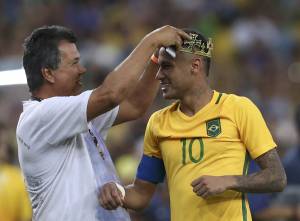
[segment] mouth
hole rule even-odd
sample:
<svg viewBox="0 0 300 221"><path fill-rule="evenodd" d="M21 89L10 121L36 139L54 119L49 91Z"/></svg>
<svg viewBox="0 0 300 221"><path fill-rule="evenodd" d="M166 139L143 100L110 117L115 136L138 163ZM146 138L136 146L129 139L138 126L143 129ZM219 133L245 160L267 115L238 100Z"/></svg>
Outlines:
<svg viewBox="0 0 300 221"><path fill-rule="evenodd" d="M164 93L170 86L170 83L165 82L161 82L160 85L161 85L161 89Z"/></svg>
<svg viewBox="0 0 300 221"><path fill-rule="evenodd" d="M77 82L78 85L82 86L83 85L82 80L83 79L78 79Z"/></svg>

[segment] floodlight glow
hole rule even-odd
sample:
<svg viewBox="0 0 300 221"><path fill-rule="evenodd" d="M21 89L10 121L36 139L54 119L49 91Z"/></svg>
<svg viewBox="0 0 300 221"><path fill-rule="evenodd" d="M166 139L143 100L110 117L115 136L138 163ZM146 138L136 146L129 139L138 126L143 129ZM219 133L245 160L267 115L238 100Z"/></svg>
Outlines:
<svg viewBox="0 0 300 221"><path fill-rule="evenodd" d="M10 70L4 71L0 71L0 86L9 85L26 84L27 84L27 81L24 69L23 68L21 69Z"/></svg>

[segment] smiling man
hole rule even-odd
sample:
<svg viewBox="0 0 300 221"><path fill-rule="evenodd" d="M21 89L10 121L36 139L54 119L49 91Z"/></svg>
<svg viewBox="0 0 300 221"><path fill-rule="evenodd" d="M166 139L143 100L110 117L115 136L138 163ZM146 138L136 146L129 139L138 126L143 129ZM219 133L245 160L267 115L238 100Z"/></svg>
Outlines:
<svg viewBox="0 0 300 221"><path fill-rule="evenodd" d="M282 191L286 184L286 176L275 148L276 146L260 112L254 104L247 98L231 94L220 93L210 88L208 81L210 62L212 51L212 42L196 31L185 31L191 35L191 40L185 40L182 46L177 50L175 59L171 57L165 48L161 48L158 60L160 67L156 77L160 82L164 99L176 99L174 103L167 107L154 113L149 120L145 133L144 144L144 154L139 165L136 178L133 184L125 187L125 198L120 197L121 193L113 182L107 184L101 189L100 198L101 205L105 208L110 210L122 205L127 208L138 210L144 208L149 202L155 190L157 184L163 181L166 175L170 195L171 221L194 221L203 220L218 221L223 220L242 221L251 221L251 216L245 192L271 192ZM261 171L247 176L247 169L250 157L254 159L261 166Z"/></svg>
<svg viewBox="0 0 300 221"><path fill-rule="evenodd" d="M76 46L76 38L72 31L60 26L47 26L36 29L25 41L23 63L27 78L29 89L32 94L32 99L24 103L24 109L20 117L17 128L17 138L20 164L25 177L27 188L31 198L34 220L51 221L55 220L72 221L86 220L90 221L103 220L107 221L118 220L126 221L130 219L126 211L121 208L115 211L108 211L99 206L97 195L100 186L106 182L113 181L118 182L112 162L104 143L108 129L113 125L135 119L142 115L153 100L158 88L158 83L154 79L159 66L151 61L145 70L152 53L160 46L178 45L182 44L182 38L190 38L187 34L180 30L170 26L163 27L152 32L145 36L129 56L107 76L103 83L93 90L82 92L81 76L87 71L80 63L80 55ZM141 89L145 93L140 93Z"/></svg>

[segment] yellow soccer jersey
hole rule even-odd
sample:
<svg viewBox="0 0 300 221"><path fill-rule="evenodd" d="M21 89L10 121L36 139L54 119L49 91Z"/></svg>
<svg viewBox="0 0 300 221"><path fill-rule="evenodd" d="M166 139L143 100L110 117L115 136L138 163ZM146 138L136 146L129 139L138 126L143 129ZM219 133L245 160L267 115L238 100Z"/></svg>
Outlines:
<svg viewBox="0 0 300 221"><path fill-rule="evenodd" d="M7 165L0 165L0 221L12 221L27 220L31 220L31 216L32 212L30 203L28 195L25 189L25 185L22 177L19 168L13 166Z"/></svg>
<svg viewBox="0 0 300 221"><path fill-rule="evenodd" d="M205 175L212 175L216 176L227 175L239 175L246 174L249 161L248 152L253 159L276 147L271 135L260 112L254 104L247 98L234 95L221 93L215 91L212 100L191 118L180 111L180 103L177 102L161 110L154 113L149 120L146 131L144 145L144 154L147 156L153 156L162 159L165 167L170 195L171 217L171 221L197 221L202 220L213 221L228 220L237 221L251 221L251 216L248 203L244 194L230 190L216 196L212 196L206 199L199 197L192 191L191 182L198 177Z"/></svg>

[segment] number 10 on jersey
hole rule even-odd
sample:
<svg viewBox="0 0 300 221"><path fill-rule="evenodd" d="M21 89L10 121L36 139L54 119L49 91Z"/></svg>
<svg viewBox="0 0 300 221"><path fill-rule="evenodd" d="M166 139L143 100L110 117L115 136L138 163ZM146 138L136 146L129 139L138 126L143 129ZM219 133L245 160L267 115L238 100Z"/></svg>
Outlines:
<svg viewBox="0 0 300 221"><path fill-rule="evenodd" d="M191 139L183 138L180 140L182 144L182 163L184 166L187 162L187 154L188 156L188 157L192 163L200 163L204 156L204 146L203 139L201 138L193 138ZM193 151L195 148L199 148L199 156L197 153L197 156L194 156Z"/></svg>

